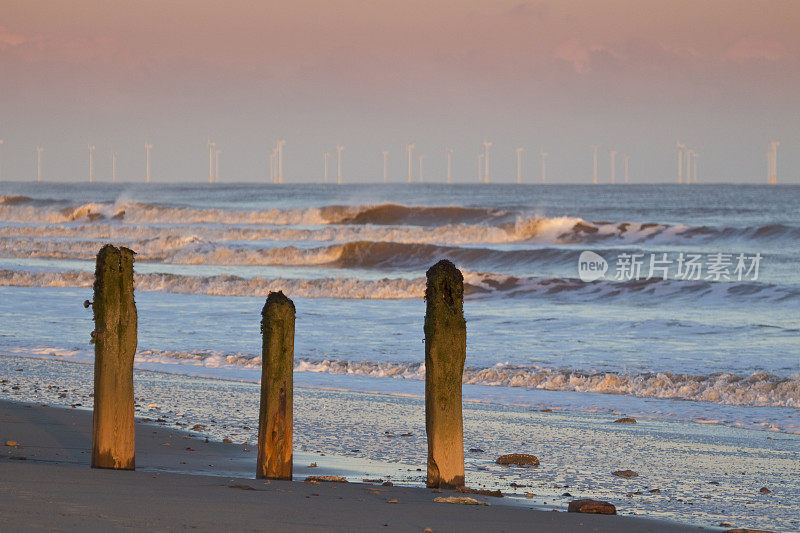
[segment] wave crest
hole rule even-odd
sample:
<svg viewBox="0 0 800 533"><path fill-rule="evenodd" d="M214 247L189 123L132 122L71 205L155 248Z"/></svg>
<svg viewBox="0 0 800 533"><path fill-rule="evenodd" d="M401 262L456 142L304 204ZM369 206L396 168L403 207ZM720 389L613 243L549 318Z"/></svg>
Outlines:
<svg viewBox="0 0 800 533"><path fill-rule="evenodd" d="M497 209L450 206L408 206L397 204L383 204L375 206L363 206L354 208L345 206L331 206L321 209L321 216L330 223L343 224L407 225L436 226L452 224L477 223L487 222L504 218L508 215L507 211Z"/></svg>
<svg viewBox="0 0 800 533"><path fill-rule="evenodd" d="M608 372L590 373L569 369L555 369L506 365L499 365L489 368L465 369L462 380L463 384L531 388L556 391L592 392L608 394L619 394L645 398L680 399L732 405L769 406L800 408L800 375L796 374L790 377L781 377L770 373L760 372L745 376L728 373L705 375L677 374L668 372L658 373L627 374ZM356 361L323 360L319 361L299 361L294 371L361 375L373 377L387 377L422 380L425 376L425 363L379 363Z"/></svg>
<svg viewBox="0 0 800 533"><path fill-rule="evenodd" d="M467 385L477 385L528 388L555 391L589 392L632 396L642 398L676 399L730 405L783 407L800 409L800 374L783 377L768 372L756 372L749 375L741 375L725 372L704 375L682 374L667 372L649 372L634 374L611 372L589 372L566 368L561 369L500 364L487 368L466 368L461 381ZM314 372L344 375L420 380L425 380L425 363L399 363L360 361L344 361L333 359L316 360L302 359L295 363L294 372ZM228 355L214 352L177 352L149 350L137 353L137 358L147 357L149 361L156 361L160 358L190 360L203 366L218 366L222 364L260 368L262 357L243 354Z"/></svg>
<svg viewBox="0 0 800 533"><path fill-rule="evenodd" d="M303 298L380 299L421 298L424 291L424 279L385 278L380 280L368 280L357 278L328 278L306 279L268 278L257 277L247 278L231 275L191 276L163 273L135 273L135 290L150 291L160 291L179 294L202 294L216 296L266 297L272 291L283 291L292 297ZM0 270L0 286L53 287L74 287L91 288L94 281L94 273L85 271L47 272L31 272L7 270Z"/></svg>
<svg viewBox="0 0 800 533"><path fill-rule="evenodd" d="M26 196L18 195L0 195L0 204L5 205L16 205L28 203L33 202L32 198Z"/></svg>
<svg viewBox="0 0 800 533"><path fill-rule="evenodd" d="M113 221L148 226L162 224L229 226L257 226L241 230L268 234L283 229L308 233L307 240L316 231L330 236L326 240L389 240L393 241L459 244L472 243L614 244L635 244L653 241L662 244L752 240L765 241L800 239L800 227L781 224L742 227L673 225L653 222L593 222L580 217L561 216L547 217L499 209L449 206L408 206L397 204L313 207L301 209L239 210L185 207L127 201L111 203L91 203L67 207L60 201L34 200L25 196L0 196L0 220L17 223L54 224L81 222L96 223ZM291 226L313 226L312 230ZM219 231L212 227L203 231Z"/></svg>
<svg viewBox="0 0 800 533"><path fill-rule="evenodd" d="M518 277L499 274L463 271L465 298L476 299L499 296L521 298L543 297L563 299L627 300L640 297L647 301L653 301L653 296L683 299L695 303L700 300L719 302L728 300L754 302L776 302L800 297L800 289L779 285L753 282L741 283L665 280L655 279L621 282L607 281L586 283L577 279L545 277ZM309 279L246 277L229 275L196 276L165 273L136 273L135 278L136 290L201 295L266 297L269 292L281 290L292 297L358 299L406 299L423 298L426 279L385 278L376 280L346 277L332 277ZM0 286L59 287L92 287L95 274L87 271L53 271L37 272L10 270L0 270Z"/></svg>

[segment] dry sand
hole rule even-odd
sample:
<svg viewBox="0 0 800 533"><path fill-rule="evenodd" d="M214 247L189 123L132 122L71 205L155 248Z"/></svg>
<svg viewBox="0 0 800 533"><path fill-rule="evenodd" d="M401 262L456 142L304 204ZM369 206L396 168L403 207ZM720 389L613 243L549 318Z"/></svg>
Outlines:
<svg viewBox="0 0 800 533"><path fill-rule="evenodd" d="M632 517L591 515L537 510L502 499L473 495L490 506L435 503L434 497L454 495L448 491L437 493L427 489L352 483L303 483L305 475L324 473L296 467L294 481L271 481L226 477L225 470L250 462L255 473L255 450L239 445L204 441L159 426L136 424L136 472L89 469L91 412L0 401L0 531L37 530L195 529L204 530L336 531L490 531L589 531L596 532L639 531L659 532L696 531L700 528ZM9 439L17 442L19 446L4 446Z"/></svg>

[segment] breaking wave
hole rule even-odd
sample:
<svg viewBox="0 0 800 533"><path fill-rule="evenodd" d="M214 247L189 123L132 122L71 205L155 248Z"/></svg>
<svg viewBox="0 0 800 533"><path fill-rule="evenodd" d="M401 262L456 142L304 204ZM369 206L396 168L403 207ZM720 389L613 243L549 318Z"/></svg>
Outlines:
<svg viewBox="0 0 800 533"><path fill-rule="evenodd" d="M496 209L444 206L427 207L423 206L408 206L396 204L384 204L376 206L351 207L343 206L332 206L321 209L321 216L330 223L347 224L404 225L410 224L415 225L434 226L446 224L480 223L506 219L509 215L508 211Z"/></svg>
<svg viewBox="0 0 800 533"><path fill-rule="evenodd" d="M19 195L0 195L0 205L8 206L9 205L16 205L29 203L33 201L30 197Z"/></svg>
<svg viewBox="0 0 800 533"><path fill-rule="evenodd" d="M751 282L732 283L701 281L681 281L656 279L620 282L608 281L586 283L577 279L548 277L518 277L500 274L464 271L464 293L468 299L499 297L515 298L542 297L560 299L629 300L637 297L650 302L665 298L684 299L688 302L706 301L711 302L728 300L754 302L776 302L800 297L800 289L790 286ZM248 277L229 275L196 276L165 273L136 273L135 278L136 290L186 294L202 294L216 296L266 297L271 291L281 290L291 297L310 298L373 299L414 299L424 297L425 280L421 277L413 279L399 278L367 279L347 277L330 277L307 279ZM0 286L51 287L91 287L95 279L92 271L51 271L37 272L10 270L0 270Z"/></svg>
<svg viewBox="0 0 800 533"><path fill-rule="evenodd" d="M51 224L121 222L146 226L163 225L261 226L261 228L241 228L242 232L269 238L270 231L279 232L284 229L306 234L309 240L316 230L329 237L319 240L390 240L395 242L486 243L521 242L560 244L634 244L652 241L662 243L752 240L800 240L800 227L781 224L736 227L671 225L653 222L598 222L570 216L546 217L498 209L444 206L408 206L396 204L312 207L303 209L273 209L262 211L188 208L137 202L93 203L64 207L61 201L35 200L25 196L0 196L0 220L17 223ZM284 240L288 237L272 233L276 240ZM288 226L313 226L317 228L285 228ZM335 226L336 231L325 231L326 227ZM84 231L88 229L71 227Z"/></svg>
<svg viewBox="0 0 800 533"><path fill-rule="evenodd" d="M761 372L746 376L722 373L703 376L665 372L658 373L627 374L608 372L592 373L569 369L558 369L505 365L498 365L493 367L465 369L462 380L464 384L534 388L538 389L628 395L647 398L671 398L733 405L774 406L800 408L800 374L785 378L769 373ZM317 372L414 379L424 379L425 372L424 363L412 363L402 364L325 360L321 361L300 361L294 371Z"/></svg>
<svg viewBox="0 0 800 533"><path fill-rule="evenodd" d="M397 279L368 280L357 278L328 278L306 279L266 278L261 277L245 278L233 275L191 276L162 273L135 274L136 291L160 291L179 294L202 294L216 296L266 297L270 292L281 290L293 297L306 298L380 299L420 298L424 292L424 279L420 278L415 280ZM0 270L0 286L53 287L92 287L95 273L84 271L48 272L27 272L7 270Z"/></svg>
<svg viewBox="0 0 800 533"><path fill-rule="evenodd" d="M425 268L440 259L447 258L467 268L494 271L522 266L529 271L535 263L573 264L577 257L575 250L552 248L516 250L498 250L486 248L449 246L420 243L403 243L380 241L358 241L312 247L282 246L264 248L253 245L206 241L193 233L183 235L168 234L152 238L128 240L116 243L136 250L138 262L159 262L171 264L259 266L293 266L324 265L330 268L359 268L380 269ZM0 237L0 257L93 260L103 241L96 240L75 240L68 242L46 238L14 238Z"/></svg>
<svg viewBox="0 0 800 533"><path fill-rule="evenodd" d="M678 399L730 405L786 407L800 409L800 374L787 377L765 372L756 372L749 375L739 375L727 372L699 375L664 372L647 372L635 374L612 372L589 372L573 369L561 369L499 364L488 368L465 368L462 380L463 384L529 388L553 391L567 391L625 395L643 398ZM342 361L334 359L314 360L303 359L296 362L294 372L313 372L374 377L425 380L425 363L401 363L358 361ZM181 360L202 366L217 367L225 365L243 366L256 369L261 369L261 357L243 354L225 354L208 351L181 352L162 350L144 350L137 353L137 361L155 362Z"/></svg>
<svg viewBox="0 0 800 533"><path fill-rule="evenodd" d="M426 243L430 244L447 243L451 245L468 244L495 244L521 242L534 239L543 243L556 241L561 233L570 229L577 219L563 218L549 219L519 219L516 223L497 226L457 224L426 228L418 226L330 225L310 227L282 226L250 226L185 224L168 226L152 224L148 225L116 224L98 219L96 223L83 224L11 225L0 227L0 236L10 237L80 239L131 240L135 242L168 238L177 239L190 234L207 241L310 241L327 242L380 241L402 243Z"/></svg>

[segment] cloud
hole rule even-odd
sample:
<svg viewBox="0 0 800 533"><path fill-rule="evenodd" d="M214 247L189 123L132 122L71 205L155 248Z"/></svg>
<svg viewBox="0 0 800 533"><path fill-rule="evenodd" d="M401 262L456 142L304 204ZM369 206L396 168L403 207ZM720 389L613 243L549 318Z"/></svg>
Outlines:
<svg viewBox="0 0 800 533"><path fill-rule="evenodd" d="M786 48L779 42L773 39L769 39L754 35L750 35L739 39L729 46L722 56L723 60L736 62L740 63L751 60L777 61L787 56Z"/></svg>
<svg viewBox="0 0 800 533"><path fill-rule="evenodd" d="M699 50L691 46L683 44L672 44L664 42L660 42L658 45L662 51L672 55L687 59L699 59L703 57L703 53Z"/></svg>
<svg viewBox="0 0 800 533"><path fill-rule="evenodd" d="M547 17L549 12L549 8L545 3L522 2L513 6L505 12L506 15L514 18L521 17L534 16L541 21Z"/></svg>
<svg viewBox="0 0 800 533"><path fill-rule="evenodd" d="M576 38L573 38L561 43L554 51L554 57L571 64L573 69L577 73L583 73L589 70L590 57L588 48L583 42Z"/></svg>
<svg viewBox="0 0 800 533"><path fill-rule="evenodd" d="M0 26L0 47L10 46L12 47L17 46L25 42L25 39L21 35L14 33L9 30L4 26Z"/></svg>
<svg viewBox="0 0 800 533"><path fill-rule="evenodd" d="M574 71L580 74L585 73L591 70L591 63L594 56L596 59L599 54L604 54L618 60L622 59L621 55L607 46L602 44L594 44L588 45L577 38L572 38L562 42L556 48L553 54L555 58L571 64Z"/></svg>

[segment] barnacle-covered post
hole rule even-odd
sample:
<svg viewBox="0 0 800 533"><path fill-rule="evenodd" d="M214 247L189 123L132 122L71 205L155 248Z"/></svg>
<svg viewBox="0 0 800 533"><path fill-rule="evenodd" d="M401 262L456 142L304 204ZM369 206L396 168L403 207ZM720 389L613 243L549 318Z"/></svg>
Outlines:
<svg viewBox="0 0 800 533"><path fill-rule="evenodd" d="M464 486L463 420L462 415L462 378L466 355L466 325L463 313L463 275L450 261L441 260L427 271L426 304L426 314L424 323L426 376L425 380L426 426L428 448L427 487L454 488Z"/></svg>
<svg viewBox="0 0 800 533"><path fill-rule="evenodd" d="M134 252L127 248L106 245L97 253L93 308L95 329L92 335L95 346L93 428L91 467L135 470L135 446L133 364L137 343L137 313L134 297L134 281L133 274Z"/></svg>
<svg viewBox="0 0 800 533"><path fill-rule="evenodd" d="M258 441L257 478L284 479L291 480L293 463L293 366L295 319L295 307L292 301L281 292L270 292L262 311L261 331L262 335L262 370Z"/></svg>

